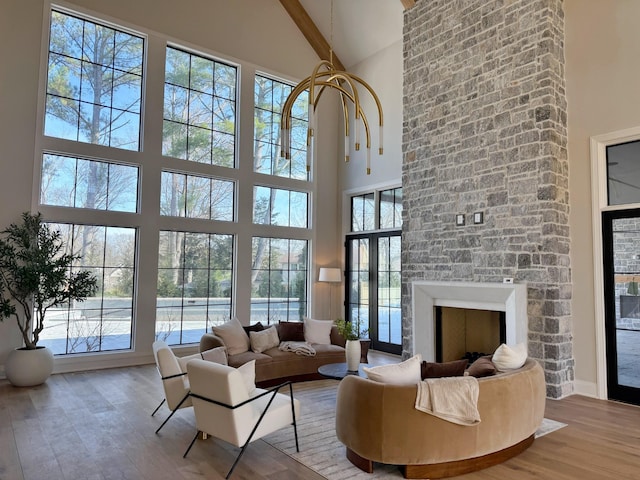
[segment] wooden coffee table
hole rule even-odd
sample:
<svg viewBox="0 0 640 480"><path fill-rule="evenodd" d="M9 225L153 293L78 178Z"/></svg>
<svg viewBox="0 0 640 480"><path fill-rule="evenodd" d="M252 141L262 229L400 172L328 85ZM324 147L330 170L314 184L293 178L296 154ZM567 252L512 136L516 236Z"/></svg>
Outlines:
<svg viewBox="0 0 640 480"><path fill-rule="evenodd" d="M346 362L342 363L335 363L327 364L323 365L318 368L318 373L323 376L329 378L340 380L349 375L355 375L359 376L366 377L366 375L362 368L370 365L361 363L360 362L358 371L348 371Z"/></svg>

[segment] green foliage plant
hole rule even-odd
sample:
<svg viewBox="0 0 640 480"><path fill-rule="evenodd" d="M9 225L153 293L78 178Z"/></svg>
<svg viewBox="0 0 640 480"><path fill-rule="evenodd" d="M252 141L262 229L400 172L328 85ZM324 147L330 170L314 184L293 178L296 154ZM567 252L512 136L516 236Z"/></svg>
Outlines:
<svg viewBox="0 0 640 480"><path fill-rule="evenodd" d="M360 339L360 336L367 333L367 331L359 331L358 325L354 323L345 320L340 318L335 321L338 332L345 340L356 340Z"/></svg>
<svg viewBox="0 0 640 480"><path fill-rule="evenodd" d="M22 335L26 349L36 349L40 334L44 328L45 316L49 308L59 306L70 301L83 301L89 296L94 294L97 288L97 279L88 270L72 271L71 266L81 257L67 252L60 232L52 229L44 222L40 213L34 214L25 211L22 215L22 222L18 224L13 223L0 233L0 321L11 317L15 318Z"/></svg>

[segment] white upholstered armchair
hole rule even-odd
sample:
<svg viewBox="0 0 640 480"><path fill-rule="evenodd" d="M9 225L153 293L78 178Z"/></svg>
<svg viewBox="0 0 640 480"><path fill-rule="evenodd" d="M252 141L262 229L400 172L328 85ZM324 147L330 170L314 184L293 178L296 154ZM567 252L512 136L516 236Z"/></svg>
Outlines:
<svg viewBox="0 0 640 480"><path fill-rule="evenodd" d="M157 367L162 381L165 397L152 414L153 417L166 400L167 406L171 412L169 415L155 432L157 434L160 430L178 409L192 406L191 398L189 398L189 382L187 376L186 367L187 361L193 358L186 358L178 359L168 345L163 341L157 341L153 343L153 351ZM197 354L197 358L201 358L200 354ZM191 357L196 358L193 354Z"/></svg>
<svg viewBox="0 0 640 480"><path fill-rule="evenodd" d="M242 372L243 368L236 368L200 360L191 360L187 367L191 391L190 395L194 409L197 433L183 456L186 457L201 431L210 435L242 448L225 478L229 478L249 443L283 427L293 425L297 451L298 445L296 419L299 415L300 404L293 396L291 382L287 382L267 390L256 388L253 379L256 372ZM288 394L279 393L279 390L288 388Z"/></svg>

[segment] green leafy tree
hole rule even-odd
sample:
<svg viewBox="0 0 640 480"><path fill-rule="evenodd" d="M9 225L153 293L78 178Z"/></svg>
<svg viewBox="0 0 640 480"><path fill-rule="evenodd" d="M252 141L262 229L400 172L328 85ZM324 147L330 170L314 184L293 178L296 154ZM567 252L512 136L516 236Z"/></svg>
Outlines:
<svg viewBox="0 0 640 480"><path fill-rule="evenodd" d="M49 308L59 306L71 301L82 301L94 293L97 287L97 279L87 270L71 271L71 267L81 256L65 252L65 248L60 232L52 230L43 221L40 213L34 214L25 211L22 216L22 224L12 224L1 233L0 244L0 315L2 319L13 317L17 322L27 349L35 349L44 325L45 316Z"/></svg>

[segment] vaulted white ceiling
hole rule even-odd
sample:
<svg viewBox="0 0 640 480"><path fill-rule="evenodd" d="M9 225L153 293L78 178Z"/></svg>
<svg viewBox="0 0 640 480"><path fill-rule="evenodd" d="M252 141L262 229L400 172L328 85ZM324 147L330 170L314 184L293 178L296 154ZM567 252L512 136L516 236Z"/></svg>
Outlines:
<svg viewBox="0 0 640 480"><path fill-rule="evenodd" d="M303 0L299 1L325 38L332 46L334 51L338 57L347 68L354 66L372 55L402 39L403 23L403 6L400 0ZM333 1L333 22L331 21L331 5ZM333 23L333 35L331 27Z"/></svg>

